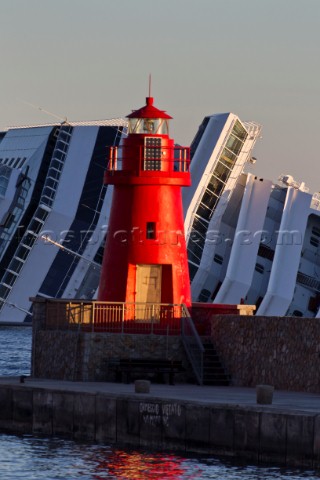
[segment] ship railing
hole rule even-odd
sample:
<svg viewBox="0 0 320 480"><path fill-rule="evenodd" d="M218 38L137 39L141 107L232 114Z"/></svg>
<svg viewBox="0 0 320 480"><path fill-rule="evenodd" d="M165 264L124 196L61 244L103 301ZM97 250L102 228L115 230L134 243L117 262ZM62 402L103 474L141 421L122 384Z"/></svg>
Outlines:
<svg viewBox="0 0 320 480"><path fill-rule="evenodd" d="M315 210L320 210L320 193L317 192L313 194L311 202L311 208Z"/></svg>
<svg viewBox="0 0 320 480"><path fill-rule="evenodd" d="M41 328L48 330L49 329L66 330L75 328L85 331L115 333L170 335L181 335L181 319L185 312L185 307L181 304L153 303L135 303L113 302L87 301L70 301L54 299L40 299L46 304L45 311L42 312ZM32 299L35 306L38 299Z"/></svg>
<svg viewBox="0 0 320 480"><path fill-rule="evenodd" d="M299 271L297 275L297 283L304 286L309 289L318 293L320 292L320 283L319 279L310 276L303 273Z"/></svg>
<svg viewBox="0 0 320 480"><path fill-rule="evenodd" d="M181 321L181 333L182 341L185 351L190 362L194 373L197 380L200 385L204 384L203 383L203 372L204 352L204 348L203 344L192 319L187 308L185 306L183 314Z"/></svg>

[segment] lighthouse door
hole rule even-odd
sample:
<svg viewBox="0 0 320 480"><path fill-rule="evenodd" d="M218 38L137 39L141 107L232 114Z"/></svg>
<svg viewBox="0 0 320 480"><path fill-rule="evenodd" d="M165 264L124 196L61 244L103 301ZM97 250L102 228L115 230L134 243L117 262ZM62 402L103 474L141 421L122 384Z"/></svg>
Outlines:
<svg viewBox="0 0 320 480"><path fill-rule="evenodd" d="M161 303L161 289L162 267L161 265L137 265L136 284L136 303Z"/></svg>

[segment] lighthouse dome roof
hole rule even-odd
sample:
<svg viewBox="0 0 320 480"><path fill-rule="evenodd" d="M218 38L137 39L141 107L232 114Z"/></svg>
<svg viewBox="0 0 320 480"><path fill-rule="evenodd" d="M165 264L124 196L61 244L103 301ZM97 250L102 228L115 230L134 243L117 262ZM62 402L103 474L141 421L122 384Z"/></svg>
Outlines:
<svg viewBox="0 0 320 480"><path fill-rule="evenodd" d="M134 110L131 114L127 115L127 118L151 118L153 119L157 118L168 119L172 119L172 117L168 115L165 111L157 109L157 108L153 106L153 101L154 101L153 97L147 97L146 100L146 105L138 110Z"/></svg>

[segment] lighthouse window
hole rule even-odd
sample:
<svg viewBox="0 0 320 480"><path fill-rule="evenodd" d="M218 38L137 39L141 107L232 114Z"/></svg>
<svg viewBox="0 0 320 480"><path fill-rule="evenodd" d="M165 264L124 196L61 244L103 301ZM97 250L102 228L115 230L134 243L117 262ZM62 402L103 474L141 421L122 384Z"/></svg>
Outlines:
<svg viewBox="0 0 320 480"><path fill-rule="evenodd" d="M147 222L146 227L146 238L149 239L155 239L156 237L156 223L154 222Z"/></svg>
<svg viewBox="0 0 320 480"><path fill-rule="evenodd" d="M142 134L157 134L168 135L169 131L168 124L168 119L162 119L154 118L156 119L144 118L129 118L129 133Z"/></svg>
<svg viewBox="0 0 320 480"><path fill-rule="evenodd" d="M146 137L145 140L144 163L144 170L148 170L159 171L161 170L161 157L162 153L161 146L161 138L153 137Z"/></svg>

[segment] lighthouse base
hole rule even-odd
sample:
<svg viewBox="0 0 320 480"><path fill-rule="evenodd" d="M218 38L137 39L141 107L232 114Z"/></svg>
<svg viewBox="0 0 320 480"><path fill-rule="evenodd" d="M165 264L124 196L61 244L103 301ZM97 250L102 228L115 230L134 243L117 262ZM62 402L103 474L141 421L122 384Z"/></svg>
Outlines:
<svg viewBox="0 0 320 480"><path fill-rule="evenodd" d="M196 383L182 343L180 324L182 319L178 317L179 310L177 306L165 311L160 319L161 309L156 309L154 305L143 312L148 316L143 318L139 312L138 318L133 318L134 309L126 313L124 305L122 311L117 304L102 304L109 307L113 316L109 318L110 322L103 325L101 321L101 311L93 307L101 306L100 302L87 302L35 298L33 305L32 376L36 378L76 381L116 381L117 369L109 368L113 359L129 361L131 359L142 361L150 359L158 363L158 367L166 362L167 369L157 373L166 373L165 381L170 382L171 378L170 374L174 373L174 383ZM134 372L130 372L130 382L136 379ZM157 334L157 327L163 334ZM134 329L142 329L137 334ZM115 329L108 332L107 327ZM153 376L152 381L158 381ZM125 375L121 380L126 381ZM174 369L170 369L171 363ZM119 317L122 312L123 318ZM148 379L148 375L143 377Z"/></svg>

